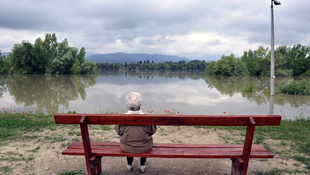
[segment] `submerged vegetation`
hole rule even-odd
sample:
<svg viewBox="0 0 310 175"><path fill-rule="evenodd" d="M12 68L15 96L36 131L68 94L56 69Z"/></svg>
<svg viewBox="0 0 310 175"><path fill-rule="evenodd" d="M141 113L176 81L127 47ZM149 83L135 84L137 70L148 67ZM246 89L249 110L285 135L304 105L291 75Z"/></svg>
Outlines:
<svg viewBox="0 0 310 175"><path fill-rule="evenodd" d="M304 81L300 81L295 80L291 81L285 84L284 86L280 87L280 92L283 93L287 94L302 95L310 95L310 88L308 84Z"/></svg>

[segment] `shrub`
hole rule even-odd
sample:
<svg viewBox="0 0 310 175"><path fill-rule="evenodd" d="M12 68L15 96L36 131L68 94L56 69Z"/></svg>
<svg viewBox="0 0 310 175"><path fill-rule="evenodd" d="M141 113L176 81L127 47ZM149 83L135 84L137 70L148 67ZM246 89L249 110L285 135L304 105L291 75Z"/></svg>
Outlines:
<svg viewBox="0 0 310 175"><path fill-rule="evenodd" d="M251 83L247 84L244 90L246 92L253 92L254 90L254 83L253 82L249 82Z"/></svg>
<svg viewBox="0 0 310 175"><path fill-rule="evenodd" d="M310 70L307 70L306 72L301 75L301 76L306 77L310 77Z"/></svg>
<svg viewBox="0 0 310 175"><path fill-rule="evenodd" d="M289 82L288 83L281 87L280 88L280 92L283 93L287 94L302 95L310 95L310 89L306 82L304 81L298 81L294 80Z"/></svg>

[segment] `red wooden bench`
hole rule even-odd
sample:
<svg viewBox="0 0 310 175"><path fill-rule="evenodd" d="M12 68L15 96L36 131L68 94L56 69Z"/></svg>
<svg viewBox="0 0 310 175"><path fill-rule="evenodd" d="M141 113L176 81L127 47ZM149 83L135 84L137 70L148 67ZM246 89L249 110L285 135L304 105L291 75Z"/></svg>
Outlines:
<svg viewBox="0 0 310 175"><path fill-rule="evenodd" d="M102 172L101 165L101 160L102 156L133 157L174 158L230 158L232 162L231 174L247 174L247 171L250 158L273 158L273 154L268 151L261 145L253 145L252 143L254 135L255 126L280 125L281 120L281 116L277 115L197 115L139 115L117 114L55 114L54 116L56 124L79 124L81 129L82 141L74 141L61 153L64 155L78 155L85 156L88 175L99 174ZM153 149L146 153L131 153L123 152L120 148L119 143L109 142L89 142L88 125L175 125L179 126L183 125L200 126L247 126L246 136L243 144L190 144L168 143L154 143Z"/></svg>

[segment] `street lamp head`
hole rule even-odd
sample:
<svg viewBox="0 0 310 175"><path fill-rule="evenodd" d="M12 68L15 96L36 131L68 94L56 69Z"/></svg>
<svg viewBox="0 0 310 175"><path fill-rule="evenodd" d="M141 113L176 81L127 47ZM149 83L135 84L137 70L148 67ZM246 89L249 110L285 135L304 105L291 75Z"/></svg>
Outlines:
<svg viewBox="0 0 310 175"><path fill-rule="evenodd" d="M275 6L276 5L281 5L281 2L277 0L273 0Z"/></svg>

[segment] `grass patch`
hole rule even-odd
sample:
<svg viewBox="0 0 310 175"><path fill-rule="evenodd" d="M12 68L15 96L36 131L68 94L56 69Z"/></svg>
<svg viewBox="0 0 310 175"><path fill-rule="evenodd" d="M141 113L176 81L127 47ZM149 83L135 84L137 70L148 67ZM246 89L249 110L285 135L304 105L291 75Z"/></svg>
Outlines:
<svg viewBox="0 0 310 175"><path fill-rule="evenodd" d="M303 173L308 173L308 172L297 170L292 170L280 169L276 168L274 169L273 169L269 171L265 172L261 171L254 171L254 174L257 175L276 175L291 174L296 174L301 173L305 174Z"/></svg>
<svg viewBox="0 0 310 175"><path fill-rule="evenodd" d="M12 173L13 172L13 168L12 168L8 166L1 166L0 168L0 172L7 173Z"/></svg>
<svg viewBox="0 0 310 175"><path fill-rule="evenodd" d="M50 144L57 142L62 142L67 140L61 135L58 136L54 137L46 136L45 135L44 140L46 140L50 141Z"/></svg>
<svg viewBox="0 0 310 175"><path fill-rule="evenodd" d="M310 119L299 118L293 121L289 120L282 120L281 125L277 126L261 126L255 127L254 144L263 144L266 149L271 152L279 154L287 157L292 158L306 165L307 169L310 169L310 158L302 156L292 156L292 151L295 151L302 154L310 155L310 142L309 138L310 132ZM290 148L294 150L290 150L280 152L272 149L264 142L266 139L270 139L281 140L280 144L283 146L286 146L288 142L294 143ZM240 130L245 133L247 127L239 126L235 127L217 127L218 129L231 130ZM272 170L271 174L277 173L277 170Z"/></svg>
<svg viewBox="0 0 310 175"><path fill-rule="evenodd" d="M0 142L11 139L19 138L24 134L28 132L39 131L41 131L48 126L55 125L54 123L54 119L52 115L46 115L39 113L35 114L29 113L24 114L22 113L17 113L13 114L9 113L0 113Z"/></svg>
<svg viewBox="0 0 310 175"><path fill-rule="evenodd" d="M297 156L293 156L294 159L303 163L307 165L306 168L309 169L310 169L310 158L309 157L307 158L308 157Z"/></svg>
<svg viewBox="0 0 310 175"><path fill-rule="evenodd" d="M59 175L82 175L83 173L83 171L81 170L75 170L71 171L67 170L65 170L59 173L56 174Z"/></svg>
<svg viewBox="0 0 310 175"><path fill-rule="evenodd" d="M101 129L104 130L111 130L111 125L101 125Z"/></svg>
<svg viewBox="0 0 310 175"><path fill-rule="evenodd" d="M40 146L37 146L37 147L31 150L28 151L30 152L37 153L40 148Z"/></svg>

